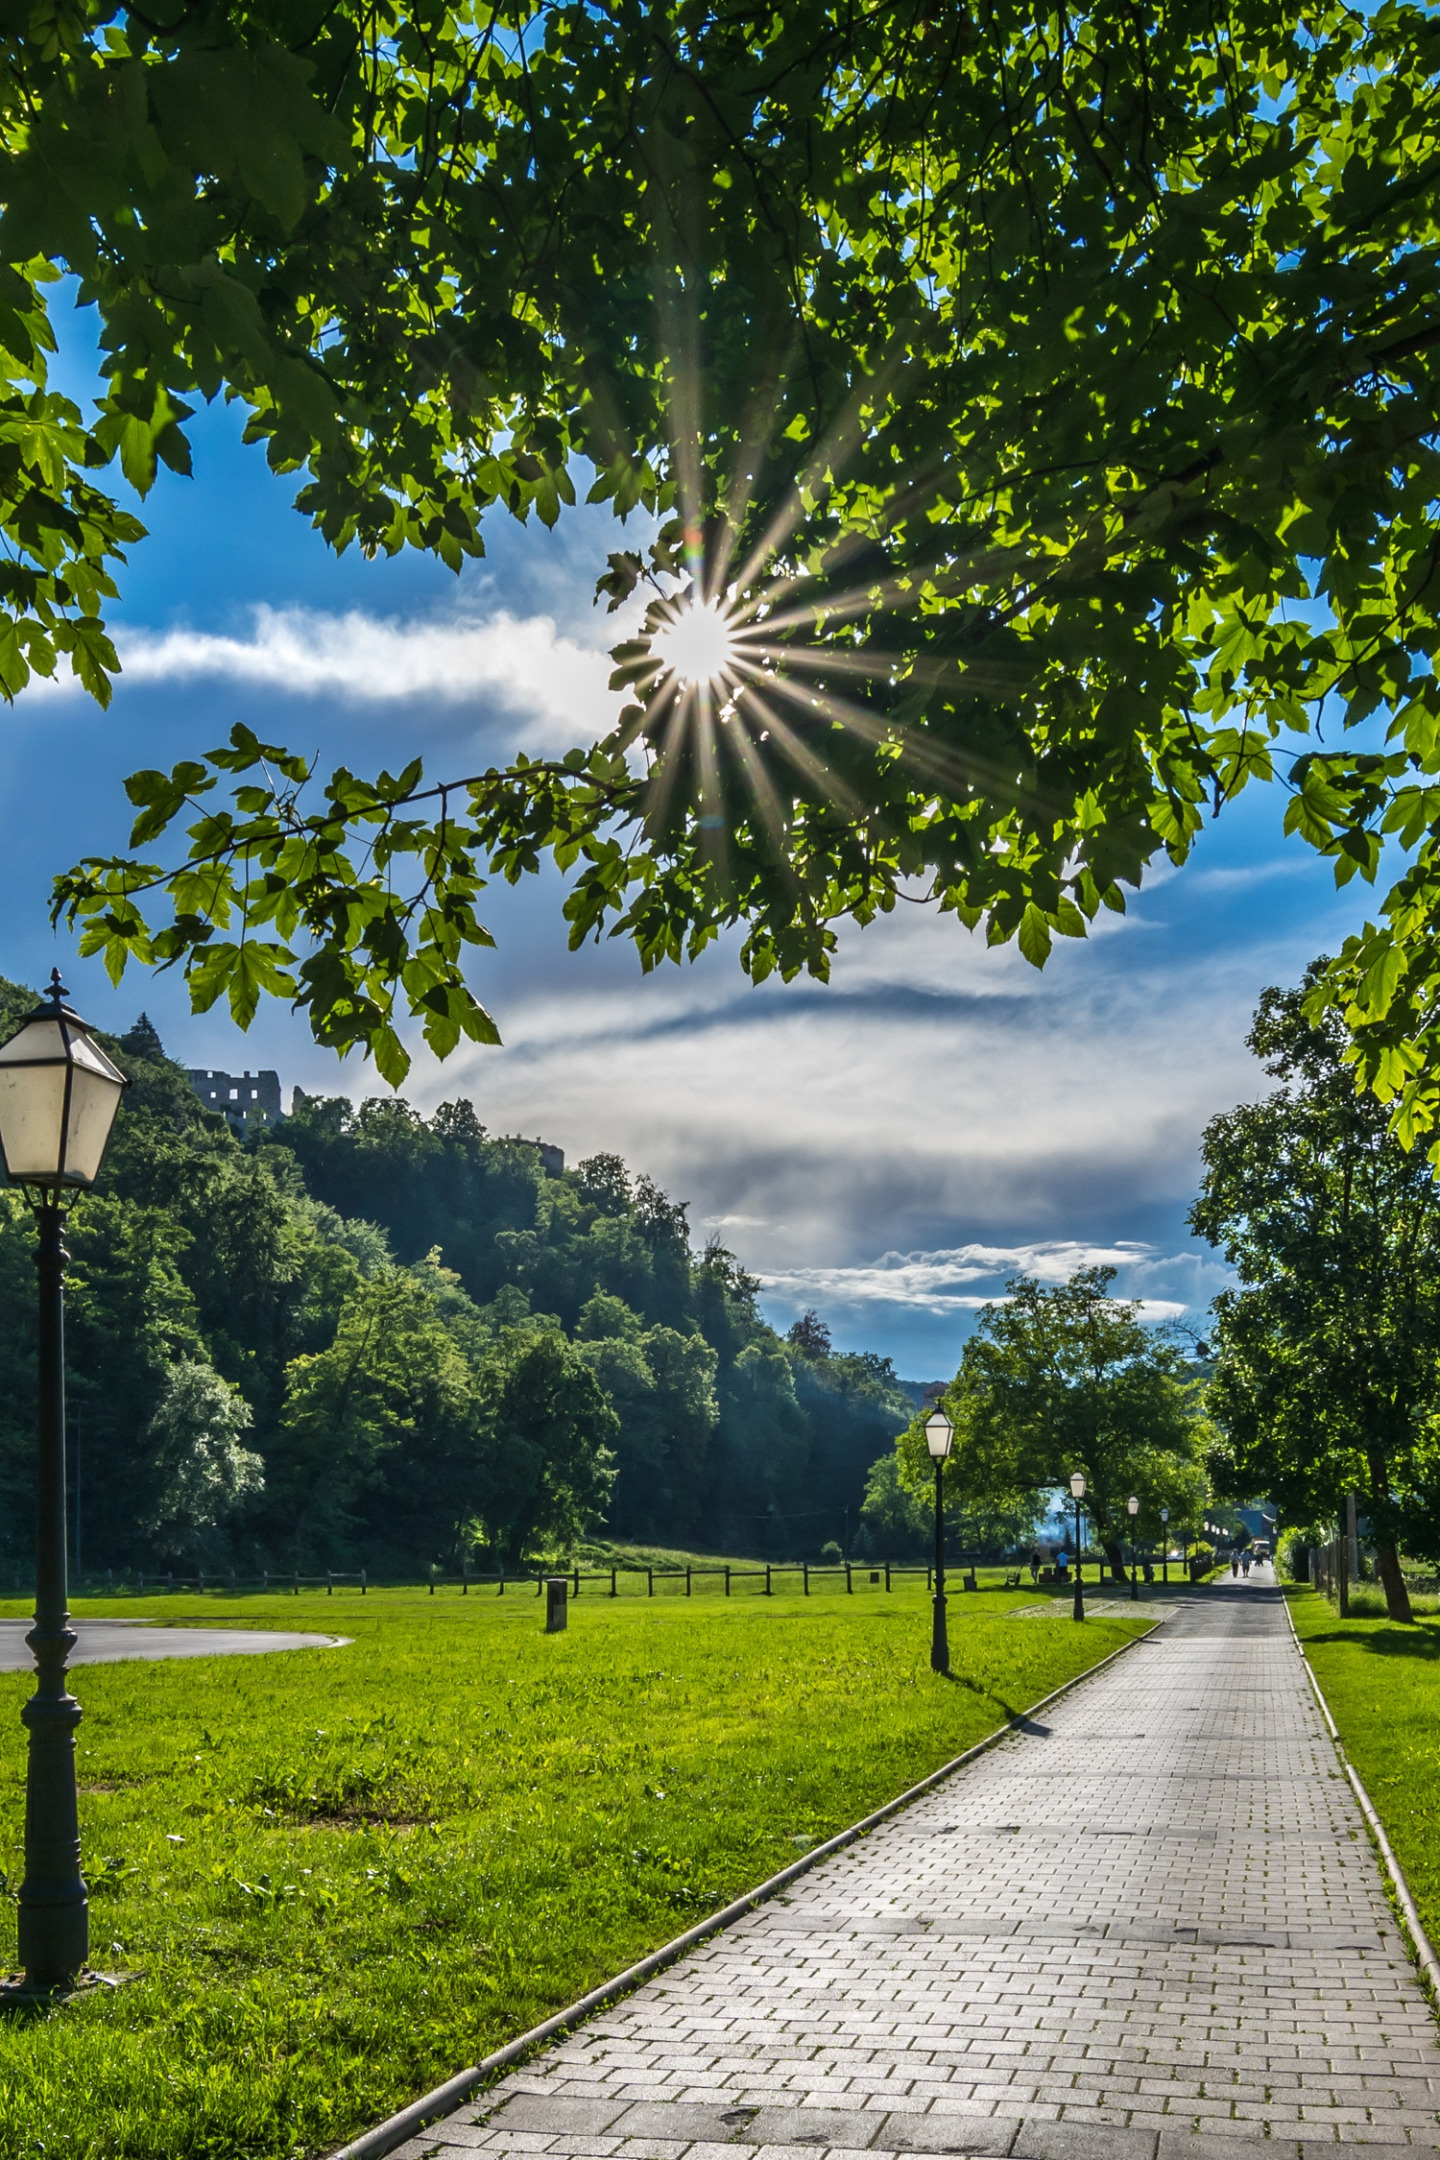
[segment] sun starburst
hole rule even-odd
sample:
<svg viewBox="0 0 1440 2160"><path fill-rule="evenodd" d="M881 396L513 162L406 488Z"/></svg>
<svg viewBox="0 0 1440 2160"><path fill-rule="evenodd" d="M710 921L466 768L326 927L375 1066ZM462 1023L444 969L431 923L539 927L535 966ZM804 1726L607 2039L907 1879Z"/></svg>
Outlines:
<svg viewBox="0 0 1440 2160"><path fill-rule="evenodd" d="M655 637L651 649L665 676L670 676L686 688L718 684L731 672L737 656L734 627L726 613L713 603L686 601L679 605Z"/></svg>

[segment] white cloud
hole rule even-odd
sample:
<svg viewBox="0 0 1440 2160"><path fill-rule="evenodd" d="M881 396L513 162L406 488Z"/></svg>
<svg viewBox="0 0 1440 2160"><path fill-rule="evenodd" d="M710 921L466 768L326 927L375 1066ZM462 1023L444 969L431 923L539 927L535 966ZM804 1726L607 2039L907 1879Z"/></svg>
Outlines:
<svg viewBox="0 0 1440 2160"><path fill-rule="evenodd" d="M606 686L612 665L606 649L620 635L614 617L596 625L603 644L588 645L562 633L550 614L519 616L504 609L417 619L384 618L353 609L343 614L262 605L255 608L248 637L187 628L121 631L116 638L125 682L134 684L215 680L301 697L324 695L367 704L416 700L462 707L486 700L530 725L515 738L532 748L535 740L556 740L561 746L605 732L620 703Z"/></svg>
<svg viewBox="0 0 1440 2160"><path fill-rule="evenodd" d="M1062 1283L1080 1267L1109 1266L1120 1269L1157 1257L1153 1247L1128 1240L1105 1246L1060 1239L1027 1245L1001 1246L972 1243L949 1250L903 1254L891 1251L869 1266L796 1268L761 1275L763 1287L787 1301L806 1302L819 1298L842 1305L877 1302L907 1306L938 1316L957 1310L974 1310L991 1301L998 1292L975 1294L964 1286L1024 1274L1048 1284ZM1145 1318L1171 1318L1185 1309L1182 1305L1150 1298L1141 1305Z"/></svg>

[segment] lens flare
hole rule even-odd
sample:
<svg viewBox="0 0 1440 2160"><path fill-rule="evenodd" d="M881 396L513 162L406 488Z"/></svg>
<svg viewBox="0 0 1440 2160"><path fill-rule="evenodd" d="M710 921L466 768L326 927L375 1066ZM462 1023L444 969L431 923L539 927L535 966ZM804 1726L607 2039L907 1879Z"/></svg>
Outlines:
<svg viewBox="0 0 1440 2160"><path fill-rule="evenodd" d="M730 623L712 603L684 604L654 638L652 650L665 672L689 687L717 683L730 671L737 653Z"/></svg>

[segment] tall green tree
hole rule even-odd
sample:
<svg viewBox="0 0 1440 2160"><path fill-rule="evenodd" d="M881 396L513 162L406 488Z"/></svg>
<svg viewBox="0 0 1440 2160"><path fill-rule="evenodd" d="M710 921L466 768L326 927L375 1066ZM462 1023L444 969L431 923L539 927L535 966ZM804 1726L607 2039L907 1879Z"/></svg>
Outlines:
<svg viewBox="0 0 1440 2160"><path fill-rule="evenodd" d="M1334 1014L1311 1018L1308 994L1325 966L1316 961L1299 989L1264 991L1247 1041L1279 1087L1267 1097L1210 1121L1202 1146L1204 1173L1190 1221L1236 1268L1240 1286L1216 1298L1214 1338L1220 1360L1207 1399L1227 1445L1218 1465L1230 1498L1267 1491L1292 1522L1336 1516L1347 1491L1363 1496L1391 1618L1411 1617L1397 1547L1440 1558L1440 1196L1431 1163L1399 1143L1374 1095L1356 1092L1343 1029Z"/></svg>
<svg viewBox="0 0 1440 2160"><path fill-rule="evenodd" d="M1435 783L1440 252L1430 171L1440 148L1440 24L1422 6L1090 0L1078 9L855 9L815 0L776 10L552 0L522 7L219 5L160 18L100 0L8 14L0 111L0 522L7 539L0 688L68 662L103 697L115 665L101 610L138 525L98 484L111 458L144 488L160 459L184 470L189 399L228 394L332 545L474 556L491 507L553 521L576 492L657 515L653 547L616 553L602 586L618 602L643 579L732 611L733 661L718 689L687 688L656 647L667 599L616 657L635 698L604 742L488 773L324 775L240 729L226 749L132 778L133 856L81 865L57 889L91 951L183 965L199 1006L226 995L243 1025L266 993L299 998L322 1041L365 1045L398 1081L408 1014L438 1052L496 1032L464 981L486 881L559 861L575 940L610 926L655 965L743 922L750 971L826 972L838 919L867 920L913 889L1035 959L1123 899L1157 855L1183 859L1205 814L1270 772L1277 734L1394 713L1386 748L1332 740L1299 759L1289 820L1346 875L1375 875L1386 831L1413 852L1410 872L1330 980L1360 1037L1366 1071L1419 1131L1440 1114ZM103 395L92 418L49 388L47 294L63 269L102 319Z"/></svg>
<svg viewBox="0 0 1440 2160"><path fill-rule="evenodd" d="M956 1434L942 1478L955 1506L1007 1509L1066 1487L1076 1469L1086 1477L1085 1507L1095 1536L1118 1573L1131 1527L1125 1504L1132 1494L1142 1502L1135 1529L1148 1540L1162 1535L1161 1507L1178 1526L1196 1520L1208 1489L1203 1459L1208 1430L1198 1401L1199 1389L1177 1347L1140 1322L1137 1304L1112 1296L1113 1267L1086 1267L1058 1286L1020 1277L1007 1284L1005 1301L984 1306L944 1402ZM932 1474L920 1414L898 1444L908 1483L919 1492Z"/></svg>

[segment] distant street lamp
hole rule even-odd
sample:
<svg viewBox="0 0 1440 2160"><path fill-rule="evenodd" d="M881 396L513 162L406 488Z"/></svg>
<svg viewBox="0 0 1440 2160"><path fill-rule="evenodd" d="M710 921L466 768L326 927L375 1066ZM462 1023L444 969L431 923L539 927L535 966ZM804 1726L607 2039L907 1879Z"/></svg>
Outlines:
<svg viewBox="0 0 1440 2160"><path fill-rule="evenodd" d="M949 1667L944 1576L944 1527L942 1481L943 1466L950 1453L953 1440L953 1426L943 1409L937 1406L925 1423L926 1445L935 1466L935 1560L931 1664L936 1673L949 1674Z"/></svg>
<svg viewBox="0 0 1440 2160"><path fill-rule="evenodd" d="M1160 1514L1162 1525L1162 1563L1164 1584L1168 1587L1168 1525L1170 1518L1170 1512L1168 1507L1161 1507Z"/></svg>
<svg viewBox="0 0 1440 2160"><path fill-rule="evenodd" d="M18 1900L18 1941L26 1995L52 1995L72 1987L88 1958L88 1898L80 1867L74 1736L82 1712L66 1686L66 1663L76 1641L68 1613L63 1321L64 1227L69 1195L95 1183L125 1080L67 1005L58 969L52 972L50 995L0 1050L0 1145L10 1182L26 1187L39 1230L38 1414L35 1625L25 1639L35 1655L36 1689L21 1713L29 1735L24 1837L25 1873Z"/></svg>
<svg viewBox="0 0 1440 2160"><path fill-rule="evenodd" d="M1083 1594L1081 1560L1081 1505L1086 1489L1086 1482L1083 1474L1077 1471L1071 1477L1069 1483L1075 1507L1075 1571L1073 1617L1075 1621L1083 1621L1085 1617Z"/></svg>
<svg viewBox="0 0 1440 2160"><path fill-rule="evenodd" d="M1137 1496L1131 1495L1127 1501L1127 1511L1130 1518L1131 1566L1131 1601L1138 1601L1137 1545L1137 1519L1140 1504Z"/></svg>

